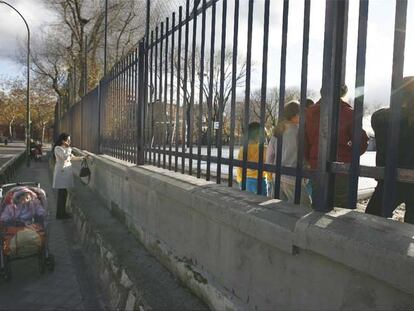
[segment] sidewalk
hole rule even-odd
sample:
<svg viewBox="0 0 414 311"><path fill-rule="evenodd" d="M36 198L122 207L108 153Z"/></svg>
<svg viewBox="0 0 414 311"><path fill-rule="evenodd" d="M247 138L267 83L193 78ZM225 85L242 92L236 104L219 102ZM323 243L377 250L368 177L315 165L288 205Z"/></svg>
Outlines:
<svg viewBox="0 0 414 311"><path fill-rule="evenodd" d="M97 285L96 277L79 244L74 239L74 225L72 220L58 221L54 219L56 202L55 194L52 190L48 164L45 156L42 162L31 162L30 169L22 166L15 181L33 181L40 182L42 188L47 192L50 212L49 237L50 251L55 257L56 262L55 271L51 273L40 274L37 259L33 258L12 262L12 269L13 277L10 283L0 282L0 310L100 310L105 309L106 304L102 293Z"/></svg>

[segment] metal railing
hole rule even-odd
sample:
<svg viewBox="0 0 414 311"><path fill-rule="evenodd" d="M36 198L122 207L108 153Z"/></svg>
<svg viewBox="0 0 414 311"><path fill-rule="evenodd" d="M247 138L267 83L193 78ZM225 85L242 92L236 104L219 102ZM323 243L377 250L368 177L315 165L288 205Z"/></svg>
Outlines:
<svg viewBox="0 0 414 311"><path fill-rule="evenodd" d="M13 157L5 163L0 167L0 185L5 184L14 180L18 167L23 164L26 158L26 153L27 152L23 151L17 155Z"/></svg>
<svg viewBox="0 0 414 311"><path fill-rule="evenodd" d="M278 139L276 165L265 164L265 124L267 109L270 0L264 0L261 74L260 111L258 120L261 128L258 163L248 161L248 137L236 130L241 128L245 132L252 118L252 47L255 1L248 0L247 33L246 47L239 45L240 0L233 0L231 12L227 0L210 0L194 1L194 8L187 3L153 30L149 29L137 48L116 64L96 89L74 106L61 120L61 130L72 134L74 144L80 148L103 153L137 164L148 163L221 183L224 179L231 188L234 182L234 167L242 167L242 190L246 189L247 169L258 170L258 194L261 190L263 171L275 173L274 196L280 197L281 174L295 176L295 204L300 202L302 178L311 178L315 187L314 208L320 211L332 210L336 174L349 174L348 206L355 208L357 201L358 177L384 179L385 187L383 214L389 216L396 194L396 181L414 183L413 170L398 169L398 132L400 114L398 89L402 82L403 74L407 0L396 0L393 59L391 110L392 122L386 167L360 166L360 154L364 95L355 97L353 119L352 158L351 163L339 163L337 159L340 89L345 80L345 68L348 20L348 0L326 1L323 61L322 103L320 110L320 126L318 168L313 170L304 167L306 101L308 85L308 61L311 0L304 0L302 43L298 160L295 168L281 166L282 139ZM365 68L369 1L361 0L359 10L356 80L355 89L363 89L365 82ZM285 103L287 63L286 59L289 18L289 0L283 0L278 115L279 119L283 114ZM242 159L237 159L236 154L239 143L243 148ZM245 62L240 66L240 51L246 52ZM241 80L245 91L240 94ZM231 23L231 37L227 30ZM240 95L245 99L240 106Z"/></svg>

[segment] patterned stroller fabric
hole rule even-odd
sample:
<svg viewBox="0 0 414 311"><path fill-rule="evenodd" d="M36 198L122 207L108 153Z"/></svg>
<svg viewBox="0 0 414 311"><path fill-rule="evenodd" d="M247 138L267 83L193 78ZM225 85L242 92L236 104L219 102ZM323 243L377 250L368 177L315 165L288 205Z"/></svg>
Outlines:
<svg viewBox="0 0 414 311"><path fill-rule="evenodd" d="M45 221L47 206L46 194L42 189L34 187L27 187L20 186L10 189L0 204L0 229L3 239L3 251L6 256L19 257L25 257L39 252L45 244L45 228L46 224Z"/></svg>
<svg viewBox="0 0 414 311"><path fill-rule="evenodd" d="M36 220L43 219L46 214L47 206L47 202L45 193L42 189L34 187L25 187L19 186L8 191L1 204L1 209L0 221L6 224L17 223L29 224L34 222Z"/></svg>

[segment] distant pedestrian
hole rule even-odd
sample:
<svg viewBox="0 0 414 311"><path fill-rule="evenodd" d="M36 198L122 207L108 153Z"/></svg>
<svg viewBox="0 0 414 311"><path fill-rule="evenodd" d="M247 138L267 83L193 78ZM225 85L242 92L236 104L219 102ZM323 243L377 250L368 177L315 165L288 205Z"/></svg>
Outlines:
<svg viewBox="0 0 414 311"><path fill-rule="evenodd" d="M352 157L353 116L354 112L352 108L344 99L348 91L347 85L342 85L341 90L341 98L339 103L340 107L339 112L338 141L337 156L337 161L347 163L351 163ZM308 108L306 114L305 137L305 159L309 162L311 169L316 169L318 165L319 137L320 113L322 103L320 99L317 103ZM334 203L335 207L350 208L356 208L354 207L348 206L348 191L349 187L348 182L348 176L344 174L336 174L335 182ZM360 155L362 155L367 149L368 136L364 130L362 130L361 145ZM317 193L316 184L312 181L312 197ZM313 198L313 203L316 203Z"/></svg>
<svg viewBox="0 0 414 311"><path fill-rule="evenodd" d="M247 161L252 162L259 163L259 146L260 128L260 124L256 122L251 122L248 127L248 142ZM246 186L246 190L250 192L257 193L258 189L258 171L253 169L247 169ZM262 186L262 190L261 195L267 196L266 185L266 181L267 173L263 172ZM236 175L237 181L241 188L242 180L242 167L237 167L236 171ZM238 155L238 160L243 160L243 147L240 147ZM266 146L264 146L264 156L266 153Z"/></svg>
<svg viewBox="0 0 414 311"><path fill-rule="evenodd" d="M66 210L67 189L72 188L74 184L73 179L73 175L71 159L82 158L80 157L75 157L72 153L72 148L70 147L71 141L69 134L63 133L59 135L59 136L53 147L52 151L55 159L56 160L53 177L53 188L58 190L57 202L57 206L56 219L64 219L72 217Z"/></svg>
<svg viewBox="0 0 414 311"><path fill-rule="evenodd" d="M401 105L401 113L399 137L398 146L395 142L391 142L398 150L398 168L414 169L414 145L412 142L414 130L414 76L403 78L403 85L400 89L402 102L398 103ZM405 216L403 221L414 224L414 185L409 183L398 182L397 187L396 198L389 210L389 214L383 216L382 209L382 202L384 191L384 180L378 180L378 183L366 209L366 213L386 217L391 217L393 212L401 203L405 203ZM390 108L377 110L371 117L371 124L375 133L376 151L376 166L386 167L386 156L388 145L388 135L391 116Z"/></svg>
<svg viewBox="0 0 414 311"><path fill-rule="evenodd" d="M297 162L299 124L299 115L300 107L298 101L290 101L284 108L282 120L279 120L277 125L273 130L273 134L270 140L267 150L266 163L271 164L276 164L277 149L278 139L283 138L282 149L282 154L281 163L283 167L289 167L296 168ZM295 177L293 176L281 175L280 194L280 199L294 204L295 190ZM306 182L304 180L301 191L301 204L305 206L311 206L311 201L308 193L306 189ZM274 187L271 181L268 184L268 194L272 196ZM272 181L275 179L273 175Z"/></svg>

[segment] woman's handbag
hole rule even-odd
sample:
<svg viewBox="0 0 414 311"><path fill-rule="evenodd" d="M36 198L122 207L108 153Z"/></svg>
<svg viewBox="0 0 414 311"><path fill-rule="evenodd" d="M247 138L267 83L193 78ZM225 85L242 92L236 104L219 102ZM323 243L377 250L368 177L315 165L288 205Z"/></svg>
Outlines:
<svg viewBox="0 0 414 311"><path fill-rule="evenodd" d="M85 157L82 161L81 165L81 169L80 170L79 175L81 178L81 182L86 185L89 184L91 176L91 172L88 165L86 158ZM88 178L87 182L84 182L82 178L84 177L88 177Z"/></svg>

